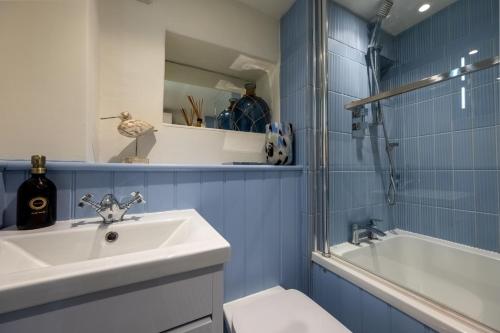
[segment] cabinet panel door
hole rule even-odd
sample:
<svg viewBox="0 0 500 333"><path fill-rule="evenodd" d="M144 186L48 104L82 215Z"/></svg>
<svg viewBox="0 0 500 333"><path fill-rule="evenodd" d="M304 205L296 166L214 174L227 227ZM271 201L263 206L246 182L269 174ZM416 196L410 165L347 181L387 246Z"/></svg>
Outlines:
<svg viewBox="0 0 500 333"><path fill-rule="evenodd" d="M181 276L150 281L87 295L59 302L52 303L11 313L0 315L0 333L6 332L27 333L90 333L154 333L163 332L211 315L213 296L212 292L213 284L213 274L206 274L195 276L188 273Z"/></svg>

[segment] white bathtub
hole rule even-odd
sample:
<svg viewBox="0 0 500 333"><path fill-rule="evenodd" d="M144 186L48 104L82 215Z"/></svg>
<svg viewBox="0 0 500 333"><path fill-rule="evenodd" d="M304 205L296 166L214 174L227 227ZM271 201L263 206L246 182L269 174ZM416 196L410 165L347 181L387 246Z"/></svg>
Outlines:
<svg viewBox="0 0 500 333"><path fill-rule="evenodd" d="M385 239L360 246L345 243L332 247L333 258L325 258L318 254L313 254L314 261L337 274L405 312L438 331L443 332L491 332L500 331L500 254L480 250L457 244L399 230L393 230Z"/></svg>

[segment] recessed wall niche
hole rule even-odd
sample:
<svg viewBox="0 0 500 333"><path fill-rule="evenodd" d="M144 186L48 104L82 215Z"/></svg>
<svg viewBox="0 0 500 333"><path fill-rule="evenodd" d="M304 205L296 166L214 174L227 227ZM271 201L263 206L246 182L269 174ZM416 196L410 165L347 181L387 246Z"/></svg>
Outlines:
<svg viewBox="0 0 500 333"><path fill-rule="evenodd" d="M278 73L278 66L270 62L232 49L167 31L165 41L165 74L164 89L163 122L169 124L204 128L225 129L218 120L219 115L230 107L230 99L237 100L245 94L245 84L253 82L256 86L256 95L260 97L268 104L271 111L271 119L275 121L279 120L278 87L277 79Z"/></svg>

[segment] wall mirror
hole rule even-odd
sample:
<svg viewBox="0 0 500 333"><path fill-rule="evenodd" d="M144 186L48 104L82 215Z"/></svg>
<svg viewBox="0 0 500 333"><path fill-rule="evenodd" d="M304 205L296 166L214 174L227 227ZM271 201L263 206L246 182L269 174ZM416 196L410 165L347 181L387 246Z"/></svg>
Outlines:
<svg viewBox="0 0 500 333"><path fill-rule="evenodd" d="M276 109L273 99L273 75L276 66L266 61L249 56L235 50L167 31L165 42L165 68L163 118L165 124L247 132L265 133L264 125L272 119L276 119Z"/></svg>

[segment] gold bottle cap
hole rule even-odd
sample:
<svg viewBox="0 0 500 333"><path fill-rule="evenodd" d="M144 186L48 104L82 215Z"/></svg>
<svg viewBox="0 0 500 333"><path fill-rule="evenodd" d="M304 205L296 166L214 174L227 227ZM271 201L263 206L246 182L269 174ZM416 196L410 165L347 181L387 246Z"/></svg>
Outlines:
<svg viewBox="0 0 500 333"><path fill-rule="evenodd" d="M256 88L256 84L254 83L247 83L244 85L246 92L245 94L248 96L254 96L255 94Z"/></svg>
<svg viewBox="0 0 500 333"><path fill-rule="evenodd" d="M32 166L31 173L34 174L42 174L46 173L47 169L46 168L46 157L42 155L35 155L31 156L31 162Z"/></svg>

